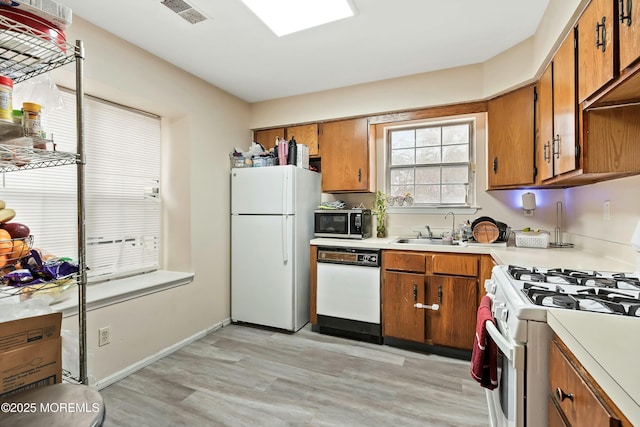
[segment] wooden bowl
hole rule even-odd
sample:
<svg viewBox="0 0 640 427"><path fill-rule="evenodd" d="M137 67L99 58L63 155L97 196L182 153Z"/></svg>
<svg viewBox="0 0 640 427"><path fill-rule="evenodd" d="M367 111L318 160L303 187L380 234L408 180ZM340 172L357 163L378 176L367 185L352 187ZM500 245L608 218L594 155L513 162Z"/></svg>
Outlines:
<svg viewBox="0 0 640 427"><path fill-rule="evenodd" d="M473 236L476 241L480 243L493 243L498 239L499 235L499 228L494 223L487 221L480 221L473 229Z"/></svg>

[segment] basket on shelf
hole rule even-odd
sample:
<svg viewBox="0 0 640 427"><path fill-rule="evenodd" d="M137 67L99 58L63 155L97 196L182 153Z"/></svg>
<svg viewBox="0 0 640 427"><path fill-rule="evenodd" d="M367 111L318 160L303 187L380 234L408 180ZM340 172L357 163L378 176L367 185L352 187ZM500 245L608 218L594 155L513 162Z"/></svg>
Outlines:
<svg viewBox="0 0 640 427"><path fill-rule="evenodd" d="M31 235L21 238L15 238L7 240L0 240L0 268L4 268L14 266L18 263L18 261L29 254L33 243L33 236Z"/></svg>

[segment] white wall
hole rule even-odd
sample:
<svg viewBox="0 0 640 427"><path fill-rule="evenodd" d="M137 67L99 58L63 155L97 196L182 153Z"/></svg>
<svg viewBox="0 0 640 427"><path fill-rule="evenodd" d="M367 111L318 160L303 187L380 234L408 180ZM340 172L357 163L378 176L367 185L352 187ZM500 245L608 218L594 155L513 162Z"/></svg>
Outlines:
<svg viewBox="0 0 640 427"><path fill-rule="evenodd" d="M249 146L251 139L249 128L249 105L158 58L102 30L75 16L73 25L67 33L67 40L83 39L85 47L85 89L86 93L162 116L162 184L164 205L162 239L162 268L195 272L195 281L188 285L88 312L89 369L95 380L100 380L190 336L230 317L229 229L229 168L228 153L237 145ZM73 65L55 71L54 77L60 85L74 87ZM112 344L97 348L97 329L107 325L112 327ZM64 319L64 328L76 329L77 317Z"/></svg>

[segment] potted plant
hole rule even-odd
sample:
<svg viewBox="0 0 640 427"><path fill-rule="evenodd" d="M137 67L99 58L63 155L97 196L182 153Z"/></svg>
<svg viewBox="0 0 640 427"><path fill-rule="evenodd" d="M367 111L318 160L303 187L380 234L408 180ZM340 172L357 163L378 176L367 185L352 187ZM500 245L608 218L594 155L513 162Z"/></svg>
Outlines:
<svg viewBox="0 0 640 427"><path fill-rule="evenodd" d="M376 228L377 232L377 238L386 237L387 233L386 227L387 207L387 195L381 191L377 191L373 209L374 214L377 216L377 224Z"/></svg>

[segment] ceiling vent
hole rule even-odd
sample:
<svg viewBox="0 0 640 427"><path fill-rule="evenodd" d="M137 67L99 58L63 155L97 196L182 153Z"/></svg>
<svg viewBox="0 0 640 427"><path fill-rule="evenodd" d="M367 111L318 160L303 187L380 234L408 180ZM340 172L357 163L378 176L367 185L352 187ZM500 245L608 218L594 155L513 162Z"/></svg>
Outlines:
<svg viewBox="0 0 640 427"><path fill-rule="evenodd" d="M206 20L207 18L206 16L199 12L189 4L182 0L163 0L161 3L190 23L193 24Z"/></svg>

